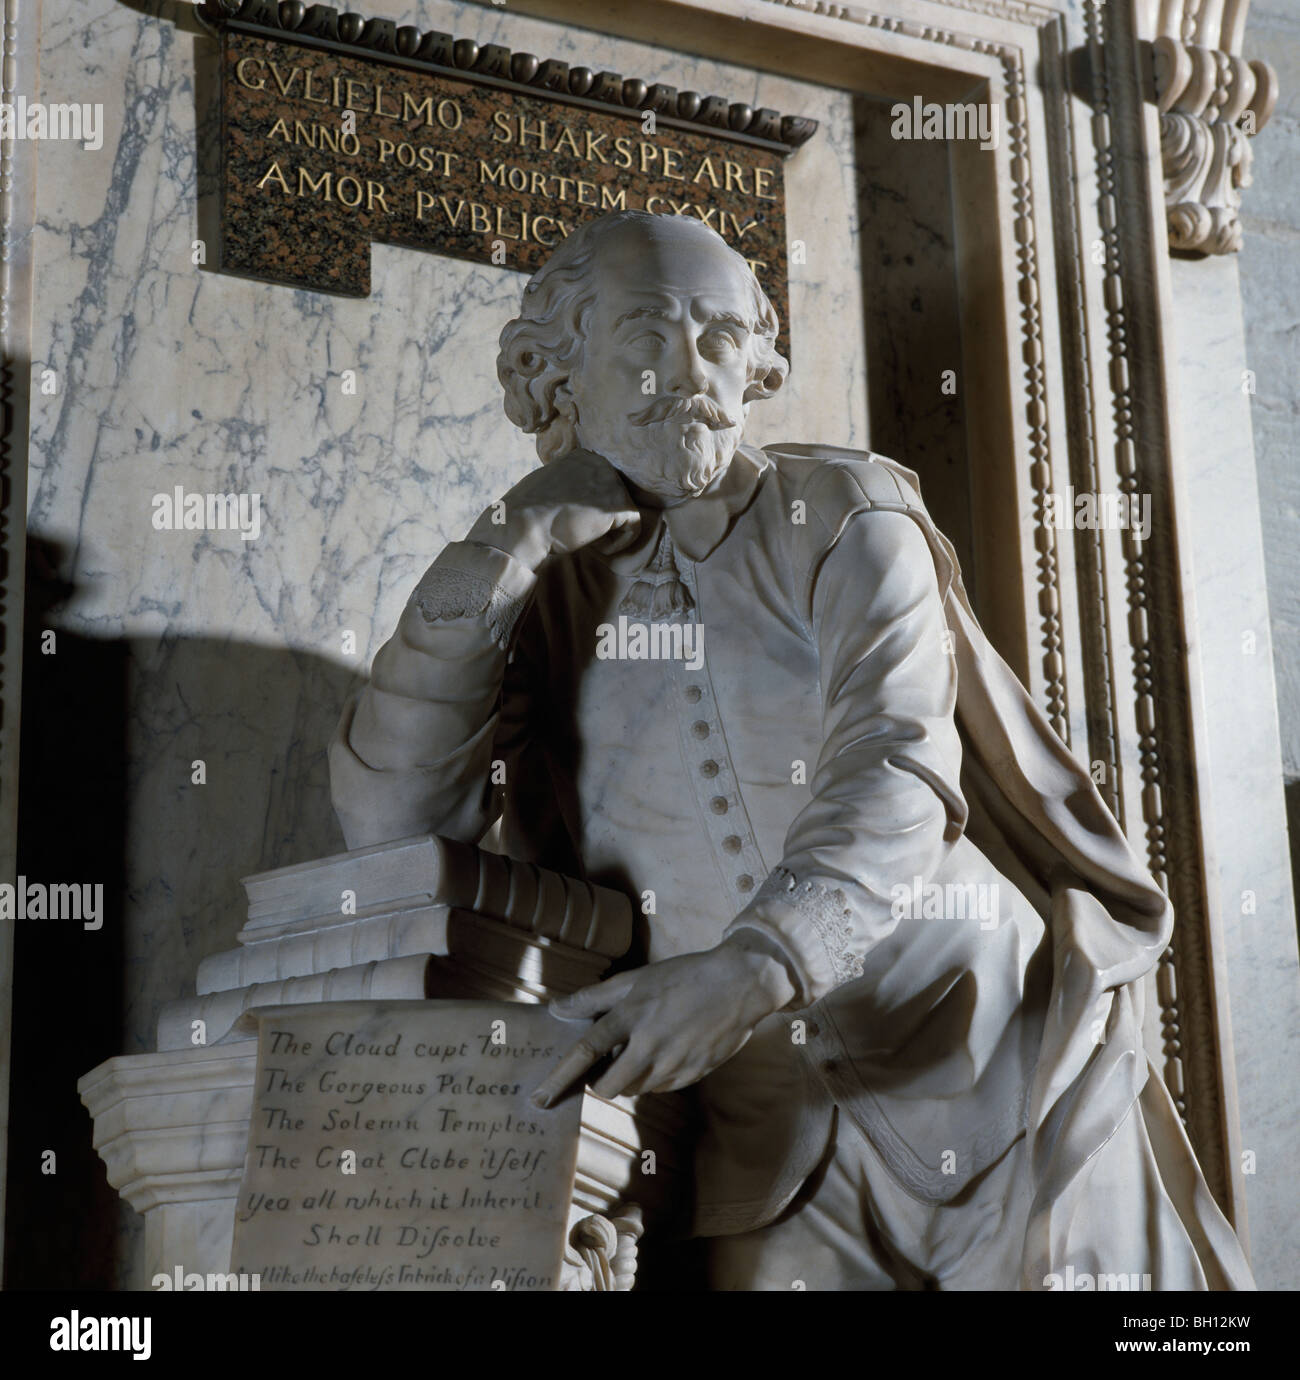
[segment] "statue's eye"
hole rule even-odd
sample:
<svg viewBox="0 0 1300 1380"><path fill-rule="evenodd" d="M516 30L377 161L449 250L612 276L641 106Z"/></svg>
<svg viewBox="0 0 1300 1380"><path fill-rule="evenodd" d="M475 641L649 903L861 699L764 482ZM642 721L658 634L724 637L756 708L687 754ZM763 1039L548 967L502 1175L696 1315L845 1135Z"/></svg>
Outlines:
<svg viewBox="0 0 1300 1380"><path fill-rule="evenodd" d="M659 349L663 343L663 338L657 331L648 331L637 334L628 341L628 347L643 351Z"/></svg>
<svg viewBox="0 0 1300 1380"><path fill-rule="evenodd" d="M740 343L737 331L728 327L712 327L701 335L700 346L704 352L715 355L725 355L739 348Z"/></svg>

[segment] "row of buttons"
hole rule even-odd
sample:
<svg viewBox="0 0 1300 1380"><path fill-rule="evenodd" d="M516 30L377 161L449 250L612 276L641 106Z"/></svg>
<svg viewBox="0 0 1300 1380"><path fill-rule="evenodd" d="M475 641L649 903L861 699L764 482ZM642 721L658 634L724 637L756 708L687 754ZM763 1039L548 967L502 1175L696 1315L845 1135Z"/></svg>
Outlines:
<svg viewBox="0 0 1300 1380"><path fill-rule="evenodd" d="M749 851L752 857L741 859L761 868L761 860L752 844L747 850L745 839L741 834L732 832L715 841L715 846L720 842L721 850L734 859ZM733 812L733 801L725 795L715 794L707 799L707 811L720 821ZM721 775L725 780L724 766L713 756L699 762L699 775L706 781L717 782ZM697 719L690 724L689 733L695 741L702 744L714 735L714 726L707 719ZM753 872L747 871L734 876L732 884L741 897L746 896L755 889L755 878ZM702 705L707 697L705 688L697 684L687 684L683 690L685 700L692 705ZM734 808L744 814L743 807L736 795Z"/></svg>

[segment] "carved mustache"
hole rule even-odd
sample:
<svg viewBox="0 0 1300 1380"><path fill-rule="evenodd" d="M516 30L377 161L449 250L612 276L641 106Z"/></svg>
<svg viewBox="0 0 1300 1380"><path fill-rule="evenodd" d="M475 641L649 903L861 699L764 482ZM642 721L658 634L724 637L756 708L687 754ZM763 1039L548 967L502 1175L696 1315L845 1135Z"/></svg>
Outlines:
<svg viewBox="0 0 1300 1380"><path fill-rule="evenodd" d="M631 415L629 419L636 426L646 426L676 419L702 422L713 430L734 429L739 423L714 401L705 395L686 397L678 395L666 395L657 398L641 411Z"/></svg>

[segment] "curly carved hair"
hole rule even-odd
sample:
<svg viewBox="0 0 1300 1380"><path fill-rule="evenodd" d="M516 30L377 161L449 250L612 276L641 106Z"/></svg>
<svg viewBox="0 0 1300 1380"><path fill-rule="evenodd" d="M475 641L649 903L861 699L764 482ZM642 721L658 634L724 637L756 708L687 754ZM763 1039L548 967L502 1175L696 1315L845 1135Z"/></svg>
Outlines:
<svg viewBox="0 0 1300 1380"><path fill-rule="evenodd" d="M525 287L520 314L502 329L496 371L505 393L505 411L510 420L527 434L535 435L538 453L543 464L576 448L576 407L568 386L571 374L581 366L591 311L597 298L592 270L601 245L608 236L630 226L648 229L661 217L632 210L609 213L588 222L566 238ZM790 367L775 345L779 324L776 312L747 263L717 233L700 222L682 216L683 224L698 225L700 232L717 240L743 267L751 292L751 336L746 403L769 398L782 386Z"/></svg>

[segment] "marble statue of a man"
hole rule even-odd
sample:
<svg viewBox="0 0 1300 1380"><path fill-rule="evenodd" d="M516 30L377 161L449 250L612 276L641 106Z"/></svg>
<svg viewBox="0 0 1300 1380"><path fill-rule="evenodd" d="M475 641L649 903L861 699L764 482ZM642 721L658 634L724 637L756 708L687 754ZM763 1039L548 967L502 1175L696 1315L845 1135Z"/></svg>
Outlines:
<svg viewBox="0 0 1300 1380"><path fill-rule="evenodd" d="M496 823L501 851L653 899L642 936L645 962L557 1004L557 1014L598 1018L537 1094L545 1102L605 1061L594 1090L608 1096L695 1087L703 1127L697 1160L694 1232L710 1239L712 1286L723 1289L1062 1288L1252 1288L1242 1249L1209 1194L1168 1094L1142 1052L1140 982L1170 940L1172 912L1091 785L974 622L950 545L930 522L911 472L882 457L822 445L742 445L747 410L785 382L773 308L743 260L700 221L625 211L594 220L568 238L526 286L520 316L503 329L498 367L510 419L535 437L542 462L432 563L344 718L330 753L334 801L350 848L430 831L475 843Z"/></svg>

